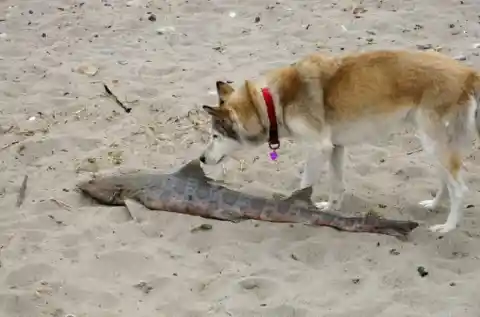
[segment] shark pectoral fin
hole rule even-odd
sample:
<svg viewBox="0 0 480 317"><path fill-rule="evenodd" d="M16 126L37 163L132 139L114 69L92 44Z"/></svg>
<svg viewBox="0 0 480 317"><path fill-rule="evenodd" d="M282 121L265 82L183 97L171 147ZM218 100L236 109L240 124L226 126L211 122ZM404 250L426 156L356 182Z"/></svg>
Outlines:
<svg viewBox="0 0 480 317"><path fill-rule="evenodd" d="M132 199L128 198L124 200L125 207L129 215L132 220L138 221L137 217L136 216L137 212L136 211L137 208L141 208L142 206L142 205Z"/></svg>
<svg viewBox="0 0 480 317"><path fill-rule="evenodd" d="M210 178L206 176L204 171L201 166L200 163L199 159L194 159L189 162L172 174L177 176L182 175L186 176L200 179L211 180Z"/></svg>
<svg viewBox="0 0 480 317"><path fill-rule="evenodd" d="M130 215L131 219L137 222L142 222L150 219L148 217L151 213L151 211L147 209L144 205L133 199L128 198L126 199L125 200L125 207L127 211Z"/></svg>
<svg viewBox="0 0 480 317"><path fill-rule="evenodd" d="M284 195L279 193L273 193L272 196L273 199L278 200L282 200L287 199L289 198Z"/></svg>
<svg viewBox="0 0 480 317"><path fill-rule="evenodd" d="M284 199L286 201L292 202L297 200L307 202L309 205L313 205L313 202L311 200L311 196L313 192L313 188L311 186L301 189L297 190L292 193L288 198Z"/></svg>

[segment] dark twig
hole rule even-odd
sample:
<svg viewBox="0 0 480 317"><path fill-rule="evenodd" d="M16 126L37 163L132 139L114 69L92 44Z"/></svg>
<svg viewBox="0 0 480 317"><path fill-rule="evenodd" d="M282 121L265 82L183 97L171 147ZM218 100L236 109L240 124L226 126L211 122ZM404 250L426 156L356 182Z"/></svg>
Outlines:
<svg viewBox="0 0 480 317"><path fill-rule="evenodd" d="M130 113L132 109L132 108L125 106L112 92L106 84L103 84L106 92L108 95L109 96L114 99L114 100L121 108L125 110L125 112Z"/></svg>
<svg viewBox="0 0 480 317"><path fill-rule="evenodd" d="M50 201L54 202L56 205L67 210L71 210L72 208L67 204L61 201L54 198L50 198Z"/></svg>
<svg viewBox="0 0 480 317"><path fill-rule="evenodd" d="M8 127L10 128L4 129L0 127L0 131L2 134L6 134L13 130L14 128L13 124L12 126Z"/></svg>
<svg viewBox="0 0 480 317"><path fill-rule="evenodd" d="M8 144L3 146L0 150L4 150L14 145L19 143L19 141L14 141Z"/></svg>
<svg viewBox="0 0 480 317"><path fill-rule="evenodd" d="M57 225L64 225L66 224L62 221L56 219L53 215L49 214L48 217L54 221Z"/></svg>
<svg viewBox="0 0 480 317"><path fill-rule="evenodd" d="M19 207L23 204L25 197L27 186L28 175L25 175L21 186L19 192L16 205Z"/></svg>
<svg viewBox="0 0 480 317"><path fill-rule="evenodd" d="M414 150L413 150L406 153L406 155L411 155L416 153L424 151L423 150L423 148L419 148Z"/></svg>

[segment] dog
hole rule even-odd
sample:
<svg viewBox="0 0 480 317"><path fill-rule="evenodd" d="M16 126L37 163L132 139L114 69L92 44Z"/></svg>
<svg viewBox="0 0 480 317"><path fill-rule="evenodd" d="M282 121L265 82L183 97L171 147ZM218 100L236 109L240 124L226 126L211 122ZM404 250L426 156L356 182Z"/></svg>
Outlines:
<svg viewBox="0 0 480 317"><path fill-rule="evenodd" d="M269 71L258 80L246 80L236 89L227 83L217 80L218 107L205 105L201 107L211 116L211 139L199 160L207 165L214 165L248 146L270 145L274 159L282 138L290 138L309 144L327 145L330 175L330 189L328 201L317 202L315 206L324 211L340 210L345 190L343 171L345 146L358 144L378 135L388 135L394 128L411 124L418 134L424 150L434 158L438 166L441 184L434 199L421 201L420 205L430 210L434 210L449 197L450 210L446 222L429 227L432 232L446 233L458 227L462 217L464 195L468 189L463 180L463 151L472 145L469 137L480 132L480 116L478 110L480 102L480 74L473 69L443 54L429 51L389 50L379 50L335 56L316 53L304 57L295 63ZM318 157L312 151L307 158L300 184L302 188L318 184Z"/></svg>

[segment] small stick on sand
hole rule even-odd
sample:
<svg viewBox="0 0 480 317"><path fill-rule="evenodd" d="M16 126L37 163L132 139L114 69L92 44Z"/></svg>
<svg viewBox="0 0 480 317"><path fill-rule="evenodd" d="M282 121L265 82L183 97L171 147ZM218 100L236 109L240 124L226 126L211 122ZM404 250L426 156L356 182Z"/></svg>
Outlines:
<svg viewBox="0 0 480 317"><path fill-rule="evenodd" d="M6 134L13 130L14 126L12 125L13 126L8 127L10 128L4 129L0 127L0 131L2 134Z"/></svg>
<svg viewBox="0 0 480 317"><path fill-rule="evenodd" d="M0 149L3 150L4 150L14 145L19 143L19 141L14 141L10 143L6 145L5 145Z"/></svg>
<svg viewBox="0 0 480 317"><path fill-rule="evenodd" d="M67 204L54 198L50 198L50 201L54 202L56 205L60 207L70 211L71 209L71 207Z"/></svg>
<svg viewBox="0 0 480 317"><path fill-rule="evenodd" d="M114 100L121 108L125 110L125 112L130 113L132 109L132 108L126 106L116 97L105 83L103 84L106 92L110 97L114 99Z"/></svg>
<svg viewBox="0 0 480 317"><path fill-rule="evenodd" d="M24 179L23 180L22 184L20 188L17 200L16 206L19 207L23 204L25 197L27 185L28 175L25 175Z"/></svg>
<svg viewBox="0 0 480 317"><path fill-rule="evenodd" d="M413 150L406 153L406 155L411 155L415 153L417 153L423 151L423 148L419 148L414 150Z"/></svg>
<svg viewBox="0 0 480 317"><path fill-rule="evenodd" d="M62 225L65 226L66 224L62 221L56 219L53 215L49 214L48 217L54 221L56 221L54 222L58 225Z"/></svg>

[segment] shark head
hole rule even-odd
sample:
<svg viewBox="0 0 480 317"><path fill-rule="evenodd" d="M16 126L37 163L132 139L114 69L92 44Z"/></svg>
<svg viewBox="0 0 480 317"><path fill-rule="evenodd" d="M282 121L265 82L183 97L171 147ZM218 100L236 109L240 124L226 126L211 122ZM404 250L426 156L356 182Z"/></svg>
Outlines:
<svg viewBox="0 0 480 317"><path fill-rule="evenodd" d="M81 182L77 186L81 191L101 203L109 205L124 205L124 199L133 197L137 191L147 185L149 178L144 175L131 175L121 174L123 175L118 175L102 177L96 177L87 181Z"/></svg>
<svg viewBox="0 0 480 317"><path fill-rule="evenodd" d="M198 160L192 160L171 174L159 174L155 172L141 171L135 171L108 176L99 176L80 183L76 186L85 194L93 198L102 204L111 205L124 205L125 198L134 198L144 190L152 188L157 188L162 186L162 181L168 182L169 175L178 178L194 178L198 180L206 181L210 180L204 173Z"/></svg>

